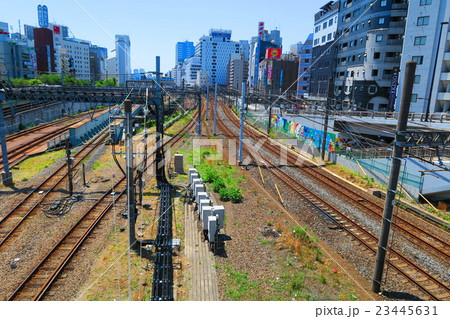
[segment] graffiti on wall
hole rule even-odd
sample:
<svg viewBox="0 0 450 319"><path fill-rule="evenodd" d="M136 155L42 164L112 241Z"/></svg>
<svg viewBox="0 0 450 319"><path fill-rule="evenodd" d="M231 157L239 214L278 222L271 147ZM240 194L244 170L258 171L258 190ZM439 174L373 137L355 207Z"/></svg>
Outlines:
<svg viewBox="0 0 450 319"><path fill-rule="evenodd" d="M323 131L314 129L289 120L277 115L272 115L272 124L280 130L291 134L303 140L304 140L318 148L322 147L321 146L323 135ZM328 151L332 152L341 150L347 147L352 147L353 145L352 141L348 139L338 138L337 139L336 134L331 133L327 133L327 139L326 143Z"/></svg>

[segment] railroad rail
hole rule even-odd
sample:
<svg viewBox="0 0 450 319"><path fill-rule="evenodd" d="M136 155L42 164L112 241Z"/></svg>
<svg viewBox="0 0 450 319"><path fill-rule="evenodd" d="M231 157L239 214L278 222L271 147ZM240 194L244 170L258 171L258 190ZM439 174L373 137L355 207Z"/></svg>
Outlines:
<svg viewBox="0 0 450 319"><path fill-rule="evenodd" d="M11 238L16 234L19 228L28 218L34 214L42 202L55 190L61 185L67 181L68 176L67 167L67 162L61 166L51 175L47 178L30 193L17 205L0 220L0 249ZM83 160L87 158L95 149L105 141L108 136L105 128L99 135L83 146L83 147L74 157L73 169L78 168Z"/></svg>
<svg viewBox="0 0 450 319"><path fill-rule="evenodd" d="M377 218L382 218L384 206L377 198L371 198L369 194L356 190L347 183L343 183L342 180L326 172L313 163L303 159L304 164L298 167L298 155L289 150L287 153L287 160L289 165L293 165L293 168L299 170L300 172L309 176L309 178L317 182L354 205L363 211ZM450 264L450 245L447 241L440 238L435 234L423 229L416 228L418 227L397 213L394 223L395 228L412 240L416 244L421 245L448 264ZM256 131L246 127L245 131L250 137L268 139L267 135ZM268 142L264 142L263 146L274 154L279 150L275 146ZM443 231L439 229L436 231L440 232Z"/></svg>
<svg viewBox="0 0 450 319"><path fill-rule="evenodd" d="M335 223L338 228L342 229L367 248L371 253L376 254L378 240L375 236L342 213L337 208L320 197L302 185L276 165L266 158L263 160L271 167L271 172L297 196L313 207L323 215L328 217L331 222ZM418 288L429 298L433 300L445 300L450 298L450 288L444 284L425 270L395 250L391 248L391 257L388 263L395 270ZM238 119L230 109L222 107L225 113L227 118L231 120L235 127L239 127ZM228 126L223 123L221 118L219 122L222 131L228 135L237 136ZM256 133L246 130L249 136L254 137ZM247 152L252 156L246 146L244 146ZM268 151L274 152L273 148ZM275 154L278 154L278 148Z"/></svg>
<svg viewBox="0 0 450 319"><path fill-rule="evenodd" d="M65 124L54 131L50 132L43 136L41 136L28 143L15 146L16 147L9 147L8 150L9 163L10 167L14 167L13 166L27 158L31 152L44 145L49 141L54 138L66 132L67 132L68 128L74 124L72 123L68 124ZM9 143L16 139L38 131L56 125L52 121L52 124L46 124L42 127L38 128L32 128L29 132L28 130L6 138ZM81 118L88 117L85 115L84 115L74 117L72 120L76 120ZM4 169L3 161L0 165L0 172ZM57 123L62 123L67 122L67 119L64 119Z"/></svg>
<svg viewBox="0 0 450 319"><path fill-rule="evenodd" d="M114 205L118 201L126 194L125 190L126 184L126 178L124 177L115 184L115 186L107 191L103 195L83 216L50 251L37 265L34 269L16 289L9 297L8 300L43 300L53 284L57 281L59 276L92 232ZM163 144L168 145L173 145L179 141L183 136L186 129L190 129L196 122L190 121L175 135ZM111 200L110 195L113 190L119 188L123 189L116 198L114 202ZM154 162L148 164L147 168L151 166Z"/></svg>
<svg viewBox="0 0 450 319"><path fill-rule="evenodd" d="M61 124L71 120L77 120L89 116L84 113L80 114L78 114L67 117L62 118L49 122L38 125L30 128L13 133L7 135L6 137L6 141L9 142L16 140L22 137L39 131L43 129Z"/></svg>

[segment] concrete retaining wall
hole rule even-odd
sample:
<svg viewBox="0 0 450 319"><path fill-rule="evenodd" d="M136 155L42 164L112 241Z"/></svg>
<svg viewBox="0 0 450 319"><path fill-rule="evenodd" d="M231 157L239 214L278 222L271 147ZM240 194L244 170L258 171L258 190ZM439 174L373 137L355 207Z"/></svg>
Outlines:
<svg viewBox="0 0 450 319"><path fill-rule="evenodd" d="M109 111L102 114L99 114L93 118L84 120L81 122L76 124L69 128L69 138L71 143L73 147L80 145L84 143L94 136L108 125L109 125L109 119L110 113Z"/></svg>
<svg viewBox="0 0 450 319"><path fill-rule="evenodd" d="M82 112L88 111L91 107L94 108L101 105L105 105L107 104L76 102L63 102L65 103L60 103L49 106L39 108L17 114L13 117L8 117L4 119L5 124L6 134L13 133L19 131L20 123L26 127L37 125L64 117L64 116L76 114Z"/></svg>

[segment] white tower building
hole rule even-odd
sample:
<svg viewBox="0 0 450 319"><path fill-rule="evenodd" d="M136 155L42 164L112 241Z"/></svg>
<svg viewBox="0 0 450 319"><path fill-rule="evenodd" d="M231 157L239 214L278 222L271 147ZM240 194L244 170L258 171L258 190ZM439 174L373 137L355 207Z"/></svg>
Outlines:
<svg viewBox="0 0 450 319"><path fill-rule="evenodd" d="M230 55L234 53L242 53L242 48L241 43L231 41L231 35L232 31L230 30L211 29L209 35L210 36L202 36L196 46L196 56L200 58L202 70L209 74L209 84L217 83L220 85L226 85L227 81L227 65L230 59Z"/></svg>
<svg viewBox="0 0 450 319"><path fill-rule="evenodd" d="M124 84L131 76L132 71L131 70L131 59L130 50L131 44L130 39L128 35L115 35L116 50L116 54L118 70L118 74L117 78L119 83Z"/></svg>

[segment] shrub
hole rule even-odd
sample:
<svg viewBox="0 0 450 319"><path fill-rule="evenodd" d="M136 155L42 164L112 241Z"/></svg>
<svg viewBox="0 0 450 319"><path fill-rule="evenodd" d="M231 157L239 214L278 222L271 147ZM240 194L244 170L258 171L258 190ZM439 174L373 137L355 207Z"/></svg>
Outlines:
<svg viewBox="0 0 450 319"><path fill-rule="evenodd" d="M207 167L204 174L204 181L208 183L213 183L220 180L223 184L224 183L223 180L221 180L220 176L217 170L216 170L212 167Z"/></svg>
<svg viewBox="0 0 450 319"><path fill-rule="evenodd" d="M226 187L225 183L224 183L223 179L219 179L221 178L217 179L212 183L212 185L214 192L220 192L220 190Z"/></svg>
<svg viewBox="0 0 450 319"><path fill-rule="evenodd" d="M229 189L224 187L220 189L218 193L219 193L220 200L223 201L228 201L230 200L229 193Z"/></svg>
<svg viewBox="0 0 450 319"><path fill-rule="evenodd" d="M230 187L229 189L228 187L228 191L229 201L230 199L232 203L238 203L242 202L243 197L241 191L236 187Z"/></svg>

